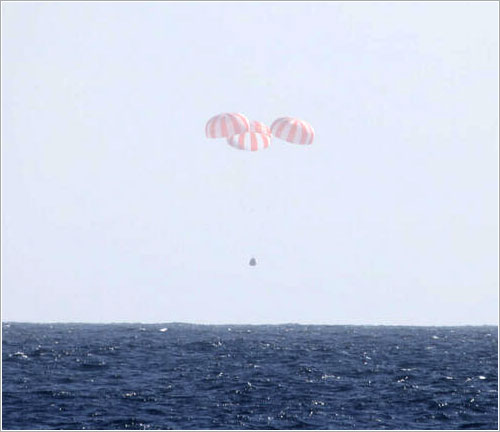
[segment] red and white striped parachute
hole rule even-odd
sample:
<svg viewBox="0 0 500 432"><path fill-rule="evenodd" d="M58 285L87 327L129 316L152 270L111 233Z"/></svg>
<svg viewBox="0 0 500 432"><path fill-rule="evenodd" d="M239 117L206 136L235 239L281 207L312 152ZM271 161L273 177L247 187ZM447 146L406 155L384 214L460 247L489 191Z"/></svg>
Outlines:
<svg viewBox="0 0 500 432"><path fill-rule="evenodd" d="M255 151L268 148L270 145L271 140L271 136L263 133L249 132L244 132L244 133L237 135L232 136L228 138L228 144L231 146L241 150Z"/></svg>
<svg viewBox="0 0 500 432"><path fill-rule="evenodd" d="M256 151L268 148L270 146L272 135L276 137L295 144L308 145L312 143L314 138L314 131L311 125L304 121L295 118L287 117L279 118L273 122L270 128L261 122L257 121L250 122L247 117L240 113L222 113L211 118L206 125L205 131L208 138L226 138L229 145L239 150ZM248 264L251 266L256 266L256 259L252 257Z"/></svg>
<svg viewBox="0 0 500 432"><path fill-rule="evenodd" d="M251 132L262 133L269 135L271 135L271 130L268 126L261 122L257 121L251 121L250 126L250 130Z"/></svg>
<svg viewBox="0 0 500 432"><path fill-rule="evenodd" d="M250 130L250 122L247 117L239 113L223 113L213 117L207 122L205 130L207 138L228 138L236 134L239 134Z"/></svg>
<svg viewBox="0 0 500 432"><path fill-rule="evenodd" d="M300 119L288 117L282 117L275 120L271 126L271 132L276 137L291 143L305 145L312 144L314 137L314 130L310 124Z"/></svg>

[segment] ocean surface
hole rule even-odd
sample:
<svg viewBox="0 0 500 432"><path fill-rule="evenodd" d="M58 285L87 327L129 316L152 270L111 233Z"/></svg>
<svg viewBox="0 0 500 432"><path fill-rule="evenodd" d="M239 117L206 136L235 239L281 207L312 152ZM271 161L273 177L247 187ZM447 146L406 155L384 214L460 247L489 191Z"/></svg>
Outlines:
<svg viewBox="0 0 500 432"><path fill-rule="evenodd" d="M276 326L209 326L182 324L106 324L37 324L3 323L2 429L493 429L498 429L498 327L412 327L280 325Z"/></svg>

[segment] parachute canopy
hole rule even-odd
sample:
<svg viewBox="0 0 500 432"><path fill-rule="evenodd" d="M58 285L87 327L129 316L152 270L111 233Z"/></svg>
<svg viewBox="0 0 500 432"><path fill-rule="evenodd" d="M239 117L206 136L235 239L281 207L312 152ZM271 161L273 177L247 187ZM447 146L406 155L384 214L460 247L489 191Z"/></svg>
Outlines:
<svg viewBox="0 0 500 432"><path fill-rule="evenodd" d="M312 143L314 138L314 130L310 124L297 118L289 117L281 117L274 121L270 128L262 122L256 120L250 122L246 116L240 113L221 113L210 118L206 125L205 131L208 138L226 138L229 145L237 149L243 150L254 151L268 148L271 143L271 137L273 136L291 143L303 145L308 145Z"/></svg>
<svg viewBox="0 0 500 432"><path fill-rule="evenodd" d="M300 119L289 117L282 117L274 121L271 126L271 131L274 136L291 143L303 145L307 145L312 144L314 137L314 130L310 124Z"/></svg>
<svg viewBox="0 0 500 432"><path fill-rule="evenodd" d="M245 132L240 134L229 137L227 141L229 145L238 149L242 150L255 151L268 148L270 145L271 140L271 136L266 134L253 132Z"/></svg>
<svg viewBox="0 0 500 432"><path fill-rule="evenodd" d="M205 130L207 138L228 138L236 134L239 134L250 130L250 122L247 117L239 113L222 113L214 116L207 122Z"/></svg>
<svg viewBox="0 0 500 432"><path fill-rule="evenodd" d="M269 127L263 123L258 121L251 121L250 126L250 130L251 132L260 133L266 134L270 136L271 135L271 131Z"/></svg>

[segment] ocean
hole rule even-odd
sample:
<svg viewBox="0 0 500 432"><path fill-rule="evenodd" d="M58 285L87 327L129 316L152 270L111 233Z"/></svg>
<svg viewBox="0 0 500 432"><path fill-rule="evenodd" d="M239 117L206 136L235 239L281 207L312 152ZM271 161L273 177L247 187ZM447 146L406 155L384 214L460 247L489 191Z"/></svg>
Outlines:
<svg viewBox="0 0 500 432"><path fill-rule="evenodd" d="M159 324L47 324L3 323L2 384L2 429L498 429L498 330L496 326L466 327L319 326L313 325L194 325L177 323Z"/></svg>

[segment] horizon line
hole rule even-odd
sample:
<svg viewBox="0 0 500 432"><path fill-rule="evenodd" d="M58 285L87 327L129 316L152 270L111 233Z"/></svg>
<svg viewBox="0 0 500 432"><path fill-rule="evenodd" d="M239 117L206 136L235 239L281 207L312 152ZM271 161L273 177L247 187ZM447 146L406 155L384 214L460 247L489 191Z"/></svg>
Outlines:
<svg viewBox="0 0 500 432"><path fill-rule="evenodd" d="M358 323L354 324L340 323L333 324L331 323L307 323L291 322L269 323L205 323L181 321L159 322L123 321L22 321L10 320L6 321L2 320L2 324L84 324L107 325L133 324L144 325L177 325L210 326L288 326L333 326L366 327L498 327L498 323L493 324L489 323L479 324L396 324L398 323L385 324L365 323L367 324Z"/></svg>

